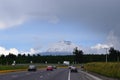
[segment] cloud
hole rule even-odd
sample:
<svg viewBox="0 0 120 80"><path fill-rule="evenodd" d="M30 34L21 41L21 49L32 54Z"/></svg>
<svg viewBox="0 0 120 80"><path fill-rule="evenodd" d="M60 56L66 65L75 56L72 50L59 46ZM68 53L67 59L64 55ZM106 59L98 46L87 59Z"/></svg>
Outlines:
<svg viewBox="0 0 120 80"><path fill-rule="evenodd" d="M20 25L30 20L37 19L44 20L53 24L55 24L59 22L60 21L58 17L54 12L54 8L58 7L56 6L54 6L54 2L49 1L47 0L48 1L38 0L22 0L18 1L14 0L8 1L10 0L1 0L0 3L0 13L1 11L0 16L0 29L4 29Z"/></svg>
<svg viewBox="0 0 120 80"><path fill-rule="evenodd" d="M31 48L29 53L32 55L35 54L42 52L41 51L37 49Z"/></svg>
<svg viewBox="0 0 120 80"><path fill-rule="evenodd" d="M16 19L12 20L14 19L1 20L0 21L0 29L4 29L12 27L23 24L26 20L26 18L25 17L21 17Z"/></svg>
<svg viewBox="0 0 120 80"><path fill-rule="evenodd" d="M42 52L38 49L31 48L29 51L20 51L20 54L27 54L25 55L30 54L31 55L40 53Z"/></svg>
<svg viewBox="0 0 120 80"><path fill-rule="evenodd" d="M78 28L76 28L76 25L74 26L72 26L80 32L81 29L84 33L84 34L89 34L89 32L93 33L93 34L98 36L98 34L99 34L103 36L111 30L114 30L116 33L116 35L115 35L111 32L108 37L105 43L104 41L103 44L100 43L93 46L94 48L99 49L106 46L112 45L118 49L120 46L119 38L120 32L119 33L120 27L120 4L120 0L58 0L60 1L56 0L0 0L0 29L5 29L18 26L30 20L34 20L34 19L46 21L53 24L56 24L63 20L65 23L65 21L69 23L70 24L75 22L75 24L77 24ZM34 53L34 50L30 50L33 51ZM86 36L89 37L88 35ZM29 50L28 52L30 52Z"/></svg>
<svg viewBox="0 0 120 80"><path fill-rule="evenodd" d="M52 16L54 17L49 18L48 22L49 20L49 24L50 23L56 24L60 21L58 17L56 16Z"/></svg>
<svg viewBox="0 0 120 80"><path fill-rule="evenodd" d="M120 50L120 40L118 36L116 36L114 31L110 31L107 37L106 44L111 45L113 45L114 48Z"/></svg>
<svg viewBox="0 0 120 80"><path fill-rule="evenodd" d="M108 0L110 1L104 0L73 0L62 0L58 1L54 0L17 0L0 0L0 22L2 27L1 29L5 27L10 25L9 24L12 26L16 25L16 26L21 24L18 24L18 22L13 23L15 22L13 21L19 21L19 18L24 17L22 16L29 18L22 21L23 24L25 21L37 18L38 19L44 20L51 23L55 24L62 20L68 21L69 23L74 22L75 22L86 25L85 28L90 28L88 29L93 30L97 32L105 32L111 30L114 26L115 28L115 30L119 30L120 23L119 22L120 18L119 13L120 15L120 8L119 10L120 4L119 6L120 1L118 0ZM12 20L12 24L11 22ZM4 20L5 19L7 20ZM9 25L6 25L7 24Z"/></svg>
<svg viewBox="0 0 120 80"><path fill-rule="evenodd" d="M9 53L11 53L15 55L22 54L26 54L24 55L30 54L31 55L35 54L40 53L40 50L35 50L37 49L32 48L28 51L19 51L18 49L14 48L7 49L3 47L0 47L0 55L4 54L5 55L9 55Z"/></svg>
<svg viewBox="0 0 120 80"><path fill-rule="evenodd" d="M96 50L102 49L109 48L113 46L113 45L101 44L100 43L96 45L91 47L91 49L98 49Z"/></svg>
<svg viewBox="0 0 120 80"><path fill-rule="evenodd" d="M119 37L116 36L114 32L115 31L110 31L106 39L107 40L102 43L104 44L99 43L89 48L85 48L86 51L88 52L100 54L101 53L105 53L104 49L107 48L109 49L110 47L114 47L115 49L120 50L119 47L120 49L120 42Z"/></svg>
<svg viewBox="0 0 120 80"><path fill-rule="evenodd" d="M16 55L20 53L19 52L17 49L13 48L12 48L8 50L6 48L2 47L0 47L0 54L9 55L7 54L11 53Z"/></svg>

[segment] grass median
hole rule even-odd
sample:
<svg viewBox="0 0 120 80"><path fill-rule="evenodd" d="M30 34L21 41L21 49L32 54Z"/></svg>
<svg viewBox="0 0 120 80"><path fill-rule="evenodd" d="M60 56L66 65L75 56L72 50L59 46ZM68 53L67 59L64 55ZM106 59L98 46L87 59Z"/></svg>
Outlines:
<svg viewBox="0 0 120 80"><path fill-rule="evenodd" d="M28 67L30 64L26 64L22 65L13 65L15 66L9 65L0 65L0 73L5 73L14 72L23 71L27 71ZM68 67L61 64L57 65L59 64L33 64L37 66L37 69L44 69L49 65L55 65L59 68L64 68Z"/></svg>
<svg viewBox="0 0 120 80"><path fill-rule="evenodd" d="M24 65L14 65L16 66L8 65L0 65L0 73L4 73L13 72L20 71L24 71L29 67L26 65L22 66Z"/></svg>

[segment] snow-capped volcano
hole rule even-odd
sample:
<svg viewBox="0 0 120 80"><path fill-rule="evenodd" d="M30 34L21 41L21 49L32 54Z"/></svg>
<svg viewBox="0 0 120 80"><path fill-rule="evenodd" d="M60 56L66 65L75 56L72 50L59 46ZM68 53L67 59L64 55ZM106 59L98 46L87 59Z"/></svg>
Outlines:
<svg viewBox="0 0 120 80"><path fill-rule="evenodd" d="M80 49L80 47L79 46L74 44L70 41L68 41L62 40L64 41L60 41L56 43L51 46L49 47L51 48L48 48L47 52L69 52L69 53L73 52L74 48L78 47L76 48Z"/></svg>

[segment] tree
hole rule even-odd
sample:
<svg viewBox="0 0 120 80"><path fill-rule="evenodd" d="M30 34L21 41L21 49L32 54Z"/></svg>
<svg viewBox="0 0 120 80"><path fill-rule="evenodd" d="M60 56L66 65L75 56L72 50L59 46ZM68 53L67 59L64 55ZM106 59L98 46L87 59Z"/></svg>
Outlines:
<svg viewBox="0 0 120 80"><path fill-rule="evenodd" d="M5 55L3 53L0 57L0 64L5 64L6 62Z"/></svg>
<svg viewBox="0 0 120 80"><path fill-rule="evenodd" d="M120 51L116 50L112 47L111 47L109 51L109 55L110 61L119 61L120 55Z"/></svg>
<svg viewBox="0 0 120 80"><path fill-rule="evenodd" d="M10 54L6 56L7 63L5 64L12 64L15 59L16 61L16 55L15 55L11 53L8 53Z"/></svg>
<svg viewBox="0 0 120 80"><path fill-rule="evenodd" d="M83 51L82 50L78 50L78 48L76 47L73 52L75 62L78 63L83 63Z"/></svg>

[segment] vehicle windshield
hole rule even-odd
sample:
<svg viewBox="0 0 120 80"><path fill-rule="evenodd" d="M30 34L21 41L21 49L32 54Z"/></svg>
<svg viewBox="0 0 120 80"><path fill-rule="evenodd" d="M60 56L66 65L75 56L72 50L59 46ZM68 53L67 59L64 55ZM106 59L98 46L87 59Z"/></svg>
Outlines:
<svg viewBox="0 0 120 80"><path fill-rule="evenodd" d="M48 68L52 68L52 66L48 66Z"/></svg>
<svg viewBox="0 0 120 80"><path fill-rule="evenodd" d="M36 67L33 65L28 66L31 68L32 68Z"/></svg>

